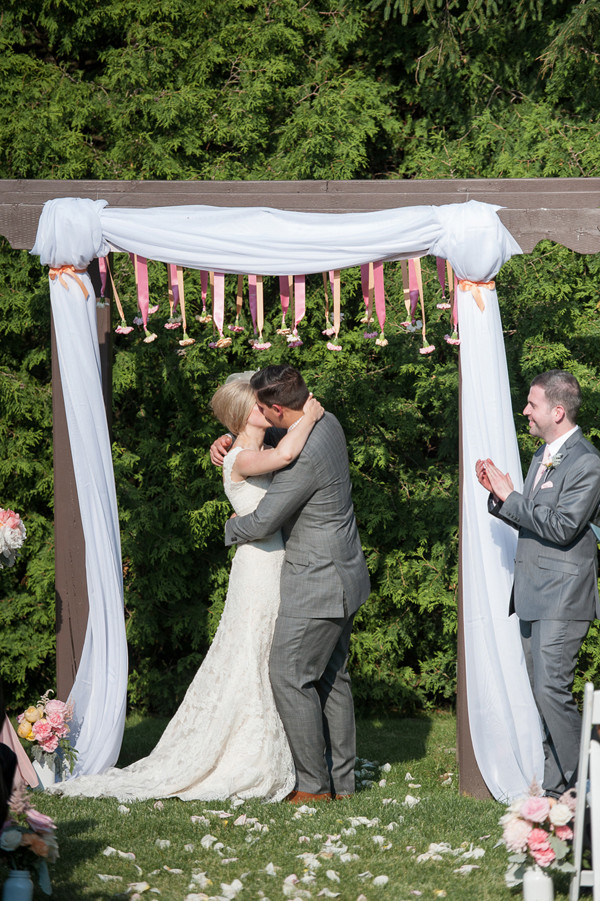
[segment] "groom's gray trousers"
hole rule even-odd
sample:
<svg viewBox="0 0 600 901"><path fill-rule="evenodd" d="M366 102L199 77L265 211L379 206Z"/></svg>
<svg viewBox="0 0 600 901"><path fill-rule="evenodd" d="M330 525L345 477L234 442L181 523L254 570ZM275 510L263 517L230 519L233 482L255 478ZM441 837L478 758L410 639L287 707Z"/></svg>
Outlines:
<svg viewBox="0 0 600 901"><path fill-rule="evenodd" d="M330 793L342 795L354 793L355 735L355 721L350 677L347 670L348 651L354 614L341 618L319 619L280 615L276 622L270 658L270 677L277 708L290 744L296 767L296 790L318 794Z"/></svg>

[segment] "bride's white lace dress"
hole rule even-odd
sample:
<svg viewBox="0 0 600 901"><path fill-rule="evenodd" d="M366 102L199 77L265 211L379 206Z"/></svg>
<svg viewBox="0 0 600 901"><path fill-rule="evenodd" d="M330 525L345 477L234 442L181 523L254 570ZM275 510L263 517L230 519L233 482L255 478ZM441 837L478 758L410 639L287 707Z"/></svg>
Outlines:
<svg viewBox="0 0 600 901"><path fill-rule="evenodd" d="M259 797L274 801L283 799L294 787L295 779L292 756L274 701L269 679L268 663L273 631L279 605L279 583L284 551L280 532L263 540L239 546L233 560L224 610L215 638L181 705L150 755L123 769L112 768L100 775L82 776L54 786L52 790L68 796L116 797L123 801L175 796L185 800L206 800ZM226 456L223 468L225 491L236 513L242 515L253 511L269 486L271 475L252 477L238 483L231 480L232 465L240 449L236 448Z"/></svg>

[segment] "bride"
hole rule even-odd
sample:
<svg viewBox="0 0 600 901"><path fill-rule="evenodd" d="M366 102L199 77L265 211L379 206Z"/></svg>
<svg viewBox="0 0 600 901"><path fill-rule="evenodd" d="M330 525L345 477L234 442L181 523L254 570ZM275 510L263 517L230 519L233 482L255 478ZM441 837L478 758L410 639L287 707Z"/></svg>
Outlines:
<svg viewBox="0 0 600 901"><path fill-rule="evenodd" d="M295 772L290 750L274 701L269 679L268 664L272 636L279 605L279 580L285 550L280 532L258 541L238 547L231 568L226 603L215 638L181 705L150 755L123 769L111 768L102 774L82 776L53 786L51 790L69 796L116 797L123 801L175 797L185 800L207 800L260 797L272 801L282 800L295 786ZM237 516L253 511L268 488L271 473L288 465L299 455L313 427L323 414L322 405L310 396L297 425L282 438L276 448L264 447L265 431L270 425L256 405L254 393L247 381L231 378L216 391L211 403L214 414L237 437L223 464L224 488Z"/></svg>

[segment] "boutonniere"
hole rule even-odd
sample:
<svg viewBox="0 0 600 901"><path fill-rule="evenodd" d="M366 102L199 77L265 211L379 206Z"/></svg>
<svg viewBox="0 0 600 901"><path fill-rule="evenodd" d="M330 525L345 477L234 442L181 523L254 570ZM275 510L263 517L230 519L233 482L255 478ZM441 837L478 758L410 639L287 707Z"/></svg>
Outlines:
<svg viewBox="0 0 600 901"><path fill-rule="evenodd" d="M547 471L549 471L559 466L562 460L564 455L562 453L558 453L550 457L550 458L545 464Z"/></svg>

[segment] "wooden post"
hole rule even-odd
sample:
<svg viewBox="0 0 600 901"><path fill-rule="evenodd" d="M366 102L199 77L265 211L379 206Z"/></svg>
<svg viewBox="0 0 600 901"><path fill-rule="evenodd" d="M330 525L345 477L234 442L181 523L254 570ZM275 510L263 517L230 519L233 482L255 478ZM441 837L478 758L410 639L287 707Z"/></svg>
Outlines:
<svg viewBox="0 0 600 901"><path fill-rule="evenodd" d="M458 610L457 663L457 755L459 774L459 789L461 793L482 800L494 800L481 774L474 752L472 744L468 711L466 679L464 628L464 612L462 582L462 556L463 534L462 521L463 507L464 460L462 434L462 375L459 351L459 385L458 390L459 418L459 565Z"/></svg>
<svg viewBox="0 0 600 901"><path fill-rule="evenodd" d="M57 698L65 701L72 688L81 657L88 619L88 600L85 561L85 545L71 453L58 359L54 326L52 321L51 341L52 349L53 442L54 454L54 492L56 641ZM107 307L98 309L98 326L104 399L110 428L112 339L111 324L111 303ZM93 260L88 270L97 296L100 296L100 278L97 261Z"/></svg>

